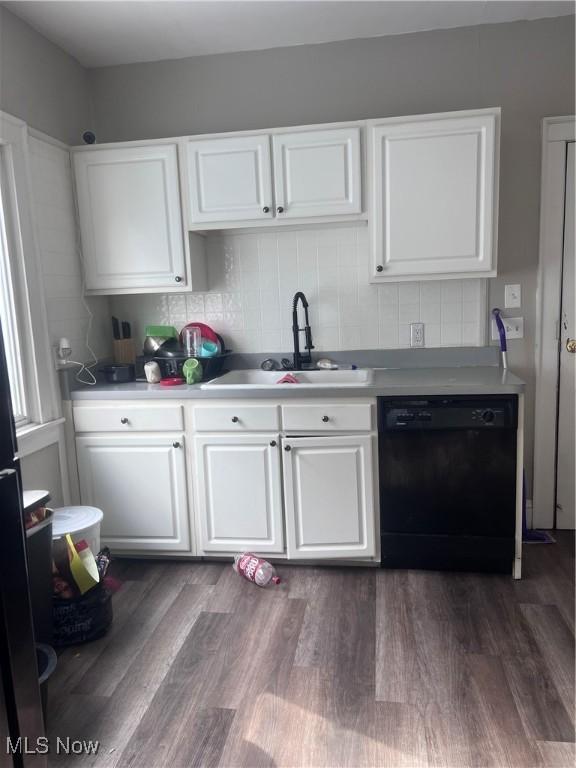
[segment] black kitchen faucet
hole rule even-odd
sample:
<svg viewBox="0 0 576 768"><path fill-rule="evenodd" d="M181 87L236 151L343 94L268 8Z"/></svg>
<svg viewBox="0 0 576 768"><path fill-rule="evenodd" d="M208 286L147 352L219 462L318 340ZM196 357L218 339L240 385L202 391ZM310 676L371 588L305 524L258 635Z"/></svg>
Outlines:
<svg viewBox="0 0 576 768"><path fill-rule="evenodd" d="M313 347L311 329L309 324L308 307L308 302L303 292L298 291L295 295L293 300L292 323L294 346L293 366L295 370L301 370L304 363L312 364L311 350L315 348ZM300 300L305 312L305 324L304 328L300 328L298 322L298 304ZM306 340L305 347L308 353L302 356L300 349L299 334L304 331Z"/></svg>

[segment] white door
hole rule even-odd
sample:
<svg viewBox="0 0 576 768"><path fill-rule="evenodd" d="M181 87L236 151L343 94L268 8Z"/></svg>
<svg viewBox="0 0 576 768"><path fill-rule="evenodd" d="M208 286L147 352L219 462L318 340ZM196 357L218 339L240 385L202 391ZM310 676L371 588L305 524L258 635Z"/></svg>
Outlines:
<svg viewBox="0 0 576 768"><path fill-rule="evenodd" d="M269 219L273 217L270 147L270 140L267 134L262 135L231 137L190 141L186 143L187 151L191 225L204 222L218 222Z"/></svg>
<svg viewBox="0 0 576 768"><path fill-rule="evenodd" d="M73 156L87 290L93 290L176 287L186 287L185 254L178 170L177 147L171 143L146 146L90 150L74 152Z"/></svg>
<svg viewBox="0 0 576 768"><path fill-rule="evenodd" d="M361 176L360 131L358 127L300 132L273 135L273 146L276 214L279 219L286 218L353 214L361 212Z"/></svg>
<svg viewBox="0 0 576 768"><path fill-rule="evenodd" d="M79 437L76 440L81 498L83 504L97 507L104 511L101 532L103 544L122 551L190 551L190 529L187 499L184 438L182 434L146 436L142 435L124 436L112 435Z"/></svg>
<svg viewBox="0 0 576 768"><path fill-rule="evenodd" d="M574 529L576 525L576 496L575 483L576 461L576 322L575 303L576 299L575 240L575 170L576 156L574 143L569 143L567 149L567 165L565 209L564 242L560 331L559 412L557 446L556 527L563 529Z"/></svg>
<svg viewBox="0 0 576 768"><path fill-rule="evenodd" d="M375 553L375 532L372 443L371 436L353 436L283 438L283 450L284 490L288 557L297 559L316 558L372 557Z"/></svg>
<svg viewBox="0 0 576 768"><path fill-rule="evenodd" d="M209 434L195 437L195 446L197 481L197 506L200 525L200 549L209 552L239 552L247 550L259 553L280 553L284 551L279 446L278 434L222 435Z"/></svg>
<svg viewBox="0 0 576 768"><path fill-rule="evenodd" d="M370 220L373 257L373 280L404 279L469 275L488 276L496 274L497 160L497 134L499 110L482 110L477 113L427 116L423 118L390 119L371 124L369 131L369 165L372 175Z"/></svg>

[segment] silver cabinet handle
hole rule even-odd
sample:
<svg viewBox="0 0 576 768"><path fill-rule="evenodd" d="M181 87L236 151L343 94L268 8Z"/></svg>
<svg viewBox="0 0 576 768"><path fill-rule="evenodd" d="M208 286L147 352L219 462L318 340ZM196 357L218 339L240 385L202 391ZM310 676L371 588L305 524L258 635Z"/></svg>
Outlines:
<svg viewBox="0 0 576 768"><path fill-rule="evenodd" d="M180 442L176 441L174 442L173 443L173 447L177 449L181 447L181 446Z"/></svg>
<svg viewBox="0 0 576 768"><path fill-rule="evenodd" d="M237 416L233 416L231 419L232 422L234 423L238 423L239 419Z"/></svg>
<svg viewBox="0 0 576 768"><path fill-rule="evenodd" d="M289 445L285 445L284 448L285 451L287 452L291 451L291 446Z"/></svg>
<svg viewBox="0 0 576 768"><path fill-rule="evenodd" d="M124 417L123 416L120 420L121 424L126 425L130 422L129 421L128 418Z"/></svg>
<svg viewBox="0 0 576 768"><path fill-rule="evenodd" d="M273 440L270 442L270 446L272 447L276 447L277 444L275 440Z"/></svg>
<svg viewBox="0 0 576 768"><path fill-rule="evenodd" d="M325 423L329 422L329 417L326 415L325 414L322 418L322 421Z"/></svg>

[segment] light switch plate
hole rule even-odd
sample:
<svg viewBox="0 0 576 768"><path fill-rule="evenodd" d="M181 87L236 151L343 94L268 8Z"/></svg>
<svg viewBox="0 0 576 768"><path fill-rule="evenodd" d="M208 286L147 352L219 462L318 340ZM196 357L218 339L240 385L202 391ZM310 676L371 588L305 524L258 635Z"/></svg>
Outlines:
<svg viewBox="0 0 576 768"><path fill-rule="evenodd" d="M502 319L506 332L507 339L518 339L524 337L524 317L506 318L502 317ZM499 340L499 333L494 319L492 319L492 340Z"/></svg>
<svg viewBox="0 0 576 768"><path fill-rule="evenodd" d="M509 284L505 286L505 308L519 308L521 305L521 284Z"/></svg>
<svg viewBox="0 0 576 768"><path fill-rule="evenodd" d="M410 323L410 347L425 347L424 330L424 323L418 322L416 323Z"/></svg>

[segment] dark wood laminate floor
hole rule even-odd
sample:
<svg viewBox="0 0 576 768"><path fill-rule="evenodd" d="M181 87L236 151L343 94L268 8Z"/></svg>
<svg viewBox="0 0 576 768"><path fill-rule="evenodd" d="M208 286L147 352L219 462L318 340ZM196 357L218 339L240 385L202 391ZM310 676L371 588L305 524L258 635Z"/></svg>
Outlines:
<svg viewBox="0 0 576 768"><path fill-rule="evenodd" d="M518 583L505 576L291 566L280 567L283 585L263 591L239 579L228 564L117 561L114 572L125 583L114 599L115 620L109 635L96 642L64 651L50 685L49 735L100 740L98 756L51 756L53 766L86 765L144 768L207 766L385 766L389 768L498 766L574 766L574 547L572 534L563 533L556 544L525 547L524 579Z"/></svg>

